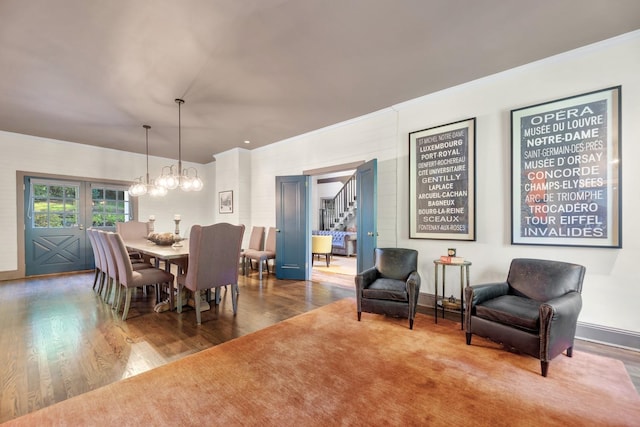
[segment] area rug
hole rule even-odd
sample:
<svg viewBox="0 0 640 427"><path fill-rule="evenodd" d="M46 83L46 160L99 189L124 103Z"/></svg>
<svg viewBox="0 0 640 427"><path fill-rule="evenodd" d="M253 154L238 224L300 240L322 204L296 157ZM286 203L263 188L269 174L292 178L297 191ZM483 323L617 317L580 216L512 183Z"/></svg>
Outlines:
<svg viewBox="0 0 640 427"><path fill-rule="evenodd" d="M165 425L356 426L363 425L432 426L489 425L493 426L570 425L590 426L633 425L640 423L640 399L620 361L575 351L573 359L562 355L551 361L548 378L541 377L537 359L508 352L488 341L475 337L468 347L458 322L443 320L435 325L431 316L418 314L413 331L406 320L365 313L358 323L354 299L345 299L152 370L59 403L8 422L7 425Z"/></svg>

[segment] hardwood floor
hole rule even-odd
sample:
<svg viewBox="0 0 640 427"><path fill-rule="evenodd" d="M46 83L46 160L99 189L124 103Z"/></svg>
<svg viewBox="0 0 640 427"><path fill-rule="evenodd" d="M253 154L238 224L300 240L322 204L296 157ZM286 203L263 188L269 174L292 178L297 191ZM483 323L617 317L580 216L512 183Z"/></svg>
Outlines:
<svg viewBox="0 0 640 427"><path fill-rule="evenodd" d="M314 272L312 281L281 281L266 273L261 284L256 273L239 279L240 292L237 316L233 316L229 296L223 291L221 304L204 313L202 326L196 326L194 310L187 309L180 314L173 312L154 313L155 299L151 291L147 296L140 291L135 295L127 322L122 320L91 288L93 273L85 273L0 283L0 423L7 420L97 388L140 373L226 341L251 333L296 315L346 297L354 297L353 276ZM576 343L576 349L619 359L624 362L636 387L640 391L640 353L589 343Z"/></svg>

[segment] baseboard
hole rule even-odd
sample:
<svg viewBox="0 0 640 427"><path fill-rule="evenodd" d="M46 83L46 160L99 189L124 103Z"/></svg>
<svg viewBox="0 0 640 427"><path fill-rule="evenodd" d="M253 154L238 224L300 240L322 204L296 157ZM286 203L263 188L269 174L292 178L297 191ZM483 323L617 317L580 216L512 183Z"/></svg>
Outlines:
<svg viewBox="0 0 640 427"><path fill-rule="evenodd" d="M640 351L640 333L581 322L577 323L576 338L579 339L627 349L636 351ZM432 294L421 293L419 296L418 305L423 309L433 309L435 296Z"/></svg>
<svg viewBox="0 0 640 427"><path fill-rule="evenodd" d="M6 281L24 278L24 274L17 270L12 270L14 271L8 271L0 272L0 281Z"/></svg>
<svg viewBox="0 0 640 427"><path fill-rule="evenodd" d="M580 339L633 350L640 351L640 334L634 332L587 323L579 322L577 323L576 338Z"/></svg>

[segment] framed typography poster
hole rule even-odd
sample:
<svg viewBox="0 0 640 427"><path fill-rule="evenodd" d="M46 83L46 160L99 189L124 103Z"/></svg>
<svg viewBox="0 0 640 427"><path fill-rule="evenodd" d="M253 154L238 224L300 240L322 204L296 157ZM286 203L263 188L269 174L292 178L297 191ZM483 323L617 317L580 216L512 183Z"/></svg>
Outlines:
<svg viewBox="0 0 640 427"><path fill-rule="evenodd" d="M512 177L512 244L581 246L621 248L621 155L620 140L621 118L621 87L618 86L518 109L511 111Z"/></svg>
<svg viewBox="0 0 640 427"><path fill-rule="evenodd" d="M475 118L464 120L409 133L409 186L410 238L453 240L475 240Z"/></svg>

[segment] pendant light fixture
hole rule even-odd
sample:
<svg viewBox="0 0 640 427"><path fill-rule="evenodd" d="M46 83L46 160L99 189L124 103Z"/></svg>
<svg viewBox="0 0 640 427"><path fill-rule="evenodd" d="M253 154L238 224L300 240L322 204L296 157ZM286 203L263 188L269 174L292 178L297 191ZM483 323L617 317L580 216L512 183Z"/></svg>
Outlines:
<svg viewBox="0 0 640 427"><path fill-rule="evenodd" d="M197 170L192 167L185 169L182 168L181 152L181 105L184 104L184 100L180 99L175 99L175 101L178 105L179 118L178 123L178 149L179 153L177 167L176 165L166 166L162 168L161 176L157 179L157 185L167 190L171 190L179 187L184 191L200 191L203 187L203 181L198 177ZM192 170L194 172L194 176L190 176L188 172Z"/></svg>
<svg viewBox="0 0 640 427"><path fill-rule="evenodd" d="M130 195L136 197L148 194L152 196L163 196L167 194L167 190L154 184L154 181L149 179L149 150L148 133L151 126L147 125L143 125L146 135L146 176L136 178L130 187L128 191Z"/></svg>

